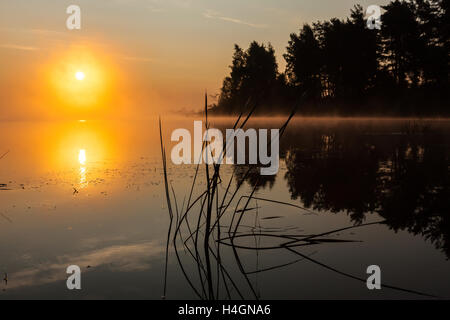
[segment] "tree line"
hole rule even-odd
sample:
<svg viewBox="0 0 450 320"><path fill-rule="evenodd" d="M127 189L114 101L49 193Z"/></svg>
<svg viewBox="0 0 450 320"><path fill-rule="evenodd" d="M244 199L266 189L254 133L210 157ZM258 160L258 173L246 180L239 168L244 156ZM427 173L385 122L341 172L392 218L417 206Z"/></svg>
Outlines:
<svg viewBox="0 0 450 320"><path fill-rule="evenodd" d="M235 44L230 73L224 80L217 103L209 107L213 114L235 114L248 111L256 105L258 114L288 113L296 102L300 104L299 113L314 115L449 115L449 110L450 0L395 0L382 7L381 29L368 29L362 5L355 5L346 19L335 18L310 24L304 24L298 33L292 33L283 57L286 62L285 72L279 72L274 49L271 44L252 42L246 50Z"/></svg>

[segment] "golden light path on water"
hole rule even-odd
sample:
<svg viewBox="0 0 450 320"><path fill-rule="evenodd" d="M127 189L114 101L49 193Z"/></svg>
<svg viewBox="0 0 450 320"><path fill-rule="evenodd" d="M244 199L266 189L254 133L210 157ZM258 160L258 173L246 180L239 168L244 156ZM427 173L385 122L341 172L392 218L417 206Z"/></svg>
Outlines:
<svg viewBox="0 0 450 320"><path fill-rule="evenodd" d="M86 151L84 149L80 149L79 151L79 155L78 158L81 165L85 165L86 163Z"/></svg>
<svg viewBox="0 0 450 320"><path fill-rule="evenodd" d="M86 151L83 149L81 149L80 148L78 157L80 165L80 188L84 188L88 185L86 177L86 166L85 168L86 160Z"/></svg>

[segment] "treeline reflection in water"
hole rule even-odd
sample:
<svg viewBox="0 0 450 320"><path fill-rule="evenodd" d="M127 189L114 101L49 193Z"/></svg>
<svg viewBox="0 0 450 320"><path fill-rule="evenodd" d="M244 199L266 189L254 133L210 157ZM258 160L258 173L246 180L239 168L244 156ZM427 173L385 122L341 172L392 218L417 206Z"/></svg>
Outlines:
<svg viewBox="0 0 450 320"><path fill-rule="evenodd" d="M317 211L348 214L356 225L364 222L366 215L376 213L385 219L384 224L394 231L405 230L415 235L420 235L431 242L449 258L450 254L450 183L449 170L450 142L447 128L439 128L425 122L406 122L395 129L378 131L373 128L362 127L358 128L353 127L303 128L299 126L292 126L280 142L280 154L286 165L286 171L283 177L287 182L292 199L299 200L304 207ZM251 185L259 189L272 188L276 180L283 176L259 176L259 170L251 170L245 179ZM235 166L235 174L242 179L247 166Z"/></svg>

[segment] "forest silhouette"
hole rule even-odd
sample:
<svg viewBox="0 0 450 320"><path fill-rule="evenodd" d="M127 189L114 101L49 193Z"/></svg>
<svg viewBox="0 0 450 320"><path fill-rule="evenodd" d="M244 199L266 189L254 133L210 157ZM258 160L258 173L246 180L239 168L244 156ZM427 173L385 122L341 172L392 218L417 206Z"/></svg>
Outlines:
<svg viewBox="0 0 450 320"><path fill-rule="evenodd" d="M352 116L377 115L390 116L445 116L450 114L449 109L450 6L450 0L396 0L382 7L381 30L368 28L364 8L356 4L346 19L334 19L308 24L304 24L298 33L292 33L284 54L286 68L284 72L279 72L274 49L270 44L251 43L246 51L235 44L230 73L224 80L217 103L210 106L210 113L229 115L247 112L257 105L256 113L261 115L289 113L295 103L300 103L299 113L306 115L329 115Z"/></svg>

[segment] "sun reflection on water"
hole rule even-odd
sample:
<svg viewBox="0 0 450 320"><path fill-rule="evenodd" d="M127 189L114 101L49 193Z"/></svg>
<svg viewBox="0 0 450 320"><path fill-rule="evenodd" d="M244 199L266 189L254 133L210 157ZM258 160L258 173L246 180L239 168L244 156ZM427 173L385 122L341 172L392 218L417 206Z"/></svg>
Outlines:
<svg viewBox="0 0 450 320"><path fill-rule="evenodd" d="M79 185L80 183L80 188L84 188L87 187L88 183L86 177L86 166L85 168L86 160L86 153L85 149L80 149L79 152L78 158L80 165L81 165L79 170L80 176L80 180Z"/></svg>
<svg viewBox="0 0 450 320"><path fill-rule="evenodd" d="M80 149L82 150L79 150L79 157L78 155L79 162L81 165L85 165L86 163L86 151L84 149Z"/></svg>
<svg viewBox="0 0 450 320"><path fill-rule="evenodd" d="M88 184L86 176L86 167L80 167L80 171L79 169L80 175L80 180L79 185L80 183L80 188L84 188L87 187Z"/></svg>

